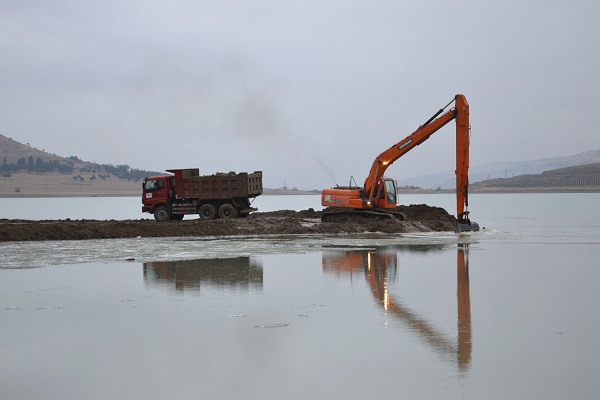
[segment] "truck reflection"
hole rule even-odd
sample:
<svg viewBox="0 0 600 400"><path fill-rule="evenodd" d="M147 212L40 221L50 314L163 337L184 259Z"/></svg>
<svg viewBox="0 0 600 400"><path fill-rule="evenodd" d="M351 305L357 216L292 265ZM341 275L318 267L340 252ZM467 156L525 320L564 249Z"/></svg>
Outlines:
<svg viewBox="0 0 600 400"><path fill-rule="evenodd" d="M470 305L468 262L468 245L458 245L457 258L457 343L449 339L432 324L407 307L391 297L387 289L387 282L396 279L398 272L398 249L388 248L372 250L355 250L343 252L324 252L322 261L323 269L329 273L347 274L354 280L354 274L364 274L375 298L387 313L395 316L410 327L412 331L417 332L421 338L435 349L438 354L456 360L459 370L464 373L468 372L471 362L472 345L471 340L472 335Z"/></svg>
<svg viewBox="0 0 600 400"><path fill-rule="evenodd" d="M173 287L177 290L191 289L198 290L203 286L208 286L229 289L239 292L254 291L262 291L263 283L263 274L262 263L258 260L251 257L238 257L236 258L187 260L161 262L147 262L143 264L144 280L147 286L157 285Z"/></svg>

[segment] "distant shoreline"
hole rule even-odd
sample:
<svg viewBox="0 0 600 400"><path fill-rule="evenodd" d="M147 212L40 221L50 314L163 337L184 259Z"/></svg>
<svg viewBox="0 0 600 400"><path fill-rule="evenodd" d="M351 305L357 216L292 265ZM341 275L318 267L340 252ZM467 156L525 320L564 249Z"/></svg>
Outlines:
<svg viewBox="0 0 600 400"><path fill-rule="evenodd" d="M141 197L141 193L97 193L93 194L87 193L28 193L26 194L12 193L10 194L0 194L0 199L5 198L77 198L103 197L107 198L118 197ZM557 189L558 188L517 190L497 189L488 188L484 190L472 190L468 194L507 194L532 193L545 194L568 193L600 193L600 188L595 188L583 189L579 188ZM299 195L320 195L320 192L312 191L296 191L286 190L266 189L262 196ZM446 194L455 194L454 190L450 189L434 190L435 189L425 189L421 190L398 191L399 195L414 194L425 194L429 195Z"/></svg>
<svg viewBox="0 0 600 400"><path fill-rule="evenodd" d="M91 179L87 176L83 181L74 179L69 174L50 173L46 174L28 173L14 173L9 177L0 177L0 198L33 198L88 197L141 197L141 182L114 178L104 179ZM481 186L478 182L469 186L469 193L474 194L527 193L600 193L600 186L592 185L587 186L517 187ZM264 188L263 196L292 195L321 195L321 190L274 189ZM454 189L428 189L399 187L399 194L434 194L455 193Z"/></svg>
<svg viewBox="0 0 600 400"><path fill-rule="evenodd" d="M516 189L496 188L488 187L484 189L474 188L469 188L469 194L503 194L526 193L600 193L600 187L578 188L571 187L567 188L547 187L549 188L530 188ZM413 190L398 190L399 195L406 194L440 194L455 193L455 189L443 189L439 190L435 189L417 189Z"/></svg>
<svg viewBox="0 0 600 400"><path fill-rule="evenodd" d="M60 193L56 192L42 193L0 193L0 198L58 198L93 197L141 197L141 190L140 192L110 193L111 192L101 193ZM296 195L320 195L320 191L287 190L273 189L264 189L262 196Z"/></svg>
<svg viewBox="0 0 600 400"><path fill-rule="evenodd" d="M23 198L68 197L137 197L142 195L142 185L141 181L121 179L115 177L101 178L94 178L94 173L81 173L81 179L76 179L70 174L50 173L16 172L0 178L0 198ZM311 195L320 194L320 191L314 191L290 189L276 189L264 188L264 195Z"/></svg>

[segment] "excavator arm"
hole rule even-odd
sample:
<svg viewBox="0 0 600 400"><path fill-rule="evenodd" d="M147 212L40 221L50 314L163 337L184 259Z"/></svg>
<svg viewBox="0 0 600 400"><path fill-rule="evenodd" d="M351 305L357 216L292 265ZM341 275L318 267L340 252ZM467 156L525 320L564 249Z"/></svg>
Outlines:
<svg viewBox="0 0 600 400"><path fill-rule="evenodd" d="M457 222L462 225L457 227L457 231L479 229L463 229L472 224L468 219L468 186L469 150L470 133L469 124L469 105L464 95L458 93L451 102L439 111L424 124L419 127L416 131L380 154L374 161L369 174L365 181L363 194L372 205L376 194L378 185L388 167L399 158L428 139L436 132L451 121L456 119L456 185L457 207ZM455 103L453 108L444 113L444 109L453 102Z"/></svg>

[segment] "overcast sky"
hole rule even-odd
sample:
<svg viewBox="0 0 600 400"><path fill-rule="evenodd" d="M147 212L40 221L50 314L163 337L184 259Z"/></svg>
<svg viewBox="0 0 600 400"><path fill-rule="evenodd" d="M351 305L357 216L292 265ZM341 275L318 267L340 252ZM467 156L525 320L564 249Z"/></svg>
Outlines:
<svg viewBox="0 0 600 400"><path fill-rule="evenodd" d="M186 0L20 1L0 0L0 133L49 152L101 163L122 164L149 170L197 167L204 173L263 170L265 185L317 189L347 182L352 174L361 185L377 155L412 132L459 92L470 102L472 131L471 164L532 159L574 154L600 147L600 37L598 1L378 1ZM388 176L399 178L454 169L454 122L388 168Z"/></svg>

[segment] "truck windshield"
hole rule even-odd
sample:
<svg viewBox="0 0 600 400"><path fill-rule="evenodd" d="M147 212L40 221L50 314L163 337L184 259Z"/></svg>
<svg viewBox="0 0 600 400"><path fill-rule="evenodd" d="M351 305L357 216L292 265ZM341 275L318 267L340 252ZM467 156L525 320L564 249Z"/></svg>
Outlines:
<svg viewBox="0 0 600 400"><path fill-rule="evenodd" d="M150 192L164 188L164 181L162 180L146 180L145 183L144 188L145 192Z"/></svg>

